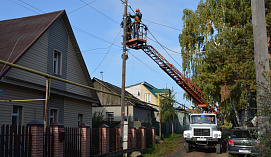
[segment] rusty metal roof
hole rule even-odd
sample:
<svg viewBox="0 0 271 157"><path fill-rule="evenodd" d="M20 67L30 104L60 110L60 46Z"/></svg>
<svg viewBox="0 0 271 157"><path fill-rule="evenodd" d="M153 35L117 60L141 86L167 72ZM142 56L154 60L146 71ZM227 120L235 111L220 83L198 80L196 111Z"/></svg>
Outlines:
<svg viewBox="0 0 271 157"><path fill-rule="evenodd" d="M0 60L2 60L7 61L12 63L16 63L21 56L27 51L48 28L52 23L62 15L66 12L62 10L60 11L52 12L50 13L33 16L20 18L1 21L0 22ZM8 70L10 68L2 64L0 64L0 79Z"/></svg>

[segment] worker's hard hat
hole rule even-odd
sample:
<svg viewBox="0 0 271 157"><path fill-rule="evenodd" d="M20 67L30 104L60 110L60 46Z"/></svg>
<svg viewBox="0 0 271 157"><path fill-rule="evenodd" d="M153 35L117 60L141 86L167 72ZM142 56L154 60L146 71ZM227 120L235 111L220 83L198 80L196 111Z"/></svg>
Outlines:
<svg viewBox="0 0 271 157"><path fill-rule="evenodd" d="M137 8L136 11L137 12L141 11Z"/></svg>

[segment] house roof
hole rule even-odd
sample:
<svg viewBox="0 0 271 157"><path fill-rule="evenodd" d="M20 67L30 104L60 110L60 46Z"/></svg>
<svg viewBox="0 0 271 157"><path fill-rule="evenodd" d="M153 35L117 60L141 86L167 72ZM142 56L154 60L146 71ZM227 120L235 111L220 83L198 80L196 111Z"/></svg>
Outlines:
<svg viewBox="0 0 271 157"><path fill-rule="evenodd" d="M156 98L158 93L162 94L160 93L164 94L168 93L171 94L170 89L158 89L150 84L144 81L139 83L126 87L127 88L131 87L141 84L145 87L146 87Z"/></svg>
<svg viewBox="0 0 271 157"><path fill-rule="evenodd" d="M16 63L24 54L37 40L48 28L54 21L66 12L63 9L62 11L60 11L44 14L33 16L20 18L1 21L0 22L0 59L3 60L13 63ZM0 64L0 78L11 68L2 64Z"/></svg>
<svg viewBox="0 0 271 157"><path fill-rule="evenodd" d="M148 83L144 81L133 85L132 85L125 87L127 88L141 84L148 87L148 88L152 89L156 89L157 88Z"/></svg>
<svg viewBox="0 0 271 157"><path fill-rule="evenodd" d="M94 77L92 80L93 84L96 81L100 84L107 88L110 91L117 94L121 95L121 88L111 84L107 82L101 80ZM134 100L129 100L129 102L138 107L144 108L157 111L156 109L150 106L145 103L141 102L133 101ZM140 101L140 100L127 91L125 92L125 96L132 97L130 98L138 99Z"/></svg>
<svg viewBox="0 0 271 157"><path fill-rule="evenodd" d="M0 59L12 63L16 64L18 61L35 43L48 29L57 19L62 18L66 28L73 47L76 55L85 77L87 82L89 86L93 87L90 76L87 69L81 53L75 37L69 21L65 10L58 11L44 14L8 20L0 21ZM0 63L0 80L11 68ZM92 95L94 99L98 100L96 92L92 91Z"/></svg>

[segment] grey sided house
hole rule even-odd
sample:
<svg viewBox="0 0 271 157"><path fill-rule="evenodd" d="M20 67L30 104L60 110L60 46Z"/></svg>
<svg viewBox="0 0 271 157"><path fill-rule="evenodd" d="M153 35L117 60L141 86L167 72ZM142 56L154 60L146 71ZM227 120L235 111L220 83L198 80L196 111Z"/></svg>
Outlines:
<svg viewBox="0 0 271 157"><path fill-rule="evenodd" d="M0 21L0 60L6 61L67 80L93 87L93 85L90 77L67 16L66 12L63 10L50 13L27 17ZM34 120L44 122L45 108L45 101L40 99L44 99L46 90L45 85L46 81L45 77L7 66L0 63L0 125L5 124L12 125L24 125ZM74 127L83 122L92 125L92 106L99 104L97 93L88 89L76 86L52 79L50 82L50 96L48 102L48 108L47 125L56 121L70 127Z"/></svg>
<svg viewBox="0 0 271 157"><path fill-rule="evenodd" d="M101 107L93 107L93 113L98 112L102 112L106 121L120 121L121 119L121 98L117 96L111 95L104 93L98 92L98 96L101 104ZM132 100L129 100L125 102L125 118L127 121L127 111L128 111L128 120L131 124L131 122L139 121L143 123L150 123L150 119L154 117L154 111L158 111L157 110L146 103ZM114 93L121 95L121 88L96 78L92 79L94 87L101 90ZM126 91L125 96L131 97L135 99L137 99L137 98L133 96L133 95ZM127 110L127 106L128 106L128 110Z"/></svg>

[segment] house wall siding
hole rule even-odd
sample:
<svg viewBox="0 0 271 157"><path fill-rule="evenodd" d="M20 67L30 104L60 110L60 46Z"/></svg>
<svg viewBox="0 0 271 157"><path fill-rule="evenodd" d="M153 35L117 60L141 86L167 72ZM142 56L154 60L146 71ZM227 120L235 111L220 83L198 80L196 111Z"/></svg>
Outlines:
<svg viewBox="0 0 271 157"><path fill-rule="evenodd" d="M88 85L84 75L81 67L78 60L70 40L69 38L68 42L67 53L67 70L68 68L67 75L67 80L68 80L85 85ZM70 92L85 96L92 97L91 92L89 89L84 88L76 86L71 84L67 84L66 86L67 88L65 89L69 92Z"/></svg>
<svg viewBox="0 0 271 157"><path fill-rule="evenodd" d="M139 108L135 107L134 110L134 114L133 121L137 120L136 119L136 118L140 121L145 123L149 122L149 121L151 117L151 110L147 110L142 108Z"/></svg>
<svg viewBox="0 0 271 157"><path fill-rule="evenodd" d="M45 32L37 41L22 57L16 64L19 65L39 71L46 73L47 71L47 63L48 41L48 32ZM30 82L41 85L45 85L45 77L41 76L24 71L19 69L13 68L11 68L7 73L5 76L11 77L17 79Z"/></svg>
<svg viewBox="0 0 271 157"><path fill-rule="evenodd" d="M50 97L50 99L48 101L48 114L47 121L48 119L47 123L48 122L47 124L49 124L50 113L50 109L57 109L58 111L58 113L57 117L58 115L57 121L63 124L64 122L63 118L64 116L64 98L65 97L61 96L55 94L51 94Z"/></svg>
<svg viewBox="0 0 271 157"><path fill-rule="evenodd" d="M88 124L92 126L92 104L87 102L74 99L68 98L64 98L64 120L63 124L67 127L74 127L78 126L78 114L83 114L83 122Z"/></svg>
<svg viewBox="0 0 271 157"><path fill-rule="evenodd" d="M24 102L0 102L0 109L1 107L0 114L0 126L4 124L8 124L11 125L12 123L12 109L14 105L23 107L22 108L22 124L24 125L34 120L37 120L42 121L43 119L43 111L44 101L28 101ZM35 91L30 89L12 85L7 84L3 83L0 82L0 88L1 90L5 90L5 94L1 94L0 96L0 100L13 100L32 99L40 99L44 98L45 93Z"/></svg>
<svg viewBox="0 0 271 157"><path fill-rule="evenodd" d="M55 50L61 52L62 61L61 68L61 76L57 75L56 76L60 77L61 78L66 79L67 71L67 54L68 36L66 32L66 29L63 22L62 18L61 18L57 20L56 20L50 28L49 27L48 34L48 53L47 60L47 73L51 75L54 75L53 72L53 55ZM52 80L51 86L54 88L62 90L65 90L66 88L66 83L56 80Z"/></svg>

